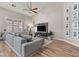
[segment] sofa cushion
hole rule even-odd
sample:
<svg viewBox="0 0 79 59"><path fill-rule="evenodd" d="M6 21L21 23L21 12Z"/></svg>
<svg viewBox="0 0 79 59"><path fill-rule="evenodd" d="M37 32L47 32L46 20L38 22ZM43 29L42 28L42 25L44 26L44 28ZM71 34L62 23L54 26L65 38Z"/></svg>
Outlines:
<svg viewBox="0 0 79 59"><path fill-rule="evenodd" d="M14 38L14 49L19 53L21 53L22 45L23 43L27 42L27 40L23 38L16 36Z"/></svg>
<svg viewBox="0 0 79 59"><path fill-rule="evenodd" d="M22 56L30 56L33 52L38 50L42 47L44 40L45 39L39 38L36 39L31 42L26 43L22 44Z"/></svg>
<svg viewBox="0 0 79 59"><path fill-rule="evenodd" d="M6 40L12 47L13 45L14 41L13 43L14 39L13 40L14 37L15 36L9 33L7 33L6 36Z"/></svg>
<svg viewBox="0 0 79 59"><path fill-rule="evenodd" d="M28 35L22 35L20 36L28 41L26 42L31 42L32 40L32 36Z"/></svg>

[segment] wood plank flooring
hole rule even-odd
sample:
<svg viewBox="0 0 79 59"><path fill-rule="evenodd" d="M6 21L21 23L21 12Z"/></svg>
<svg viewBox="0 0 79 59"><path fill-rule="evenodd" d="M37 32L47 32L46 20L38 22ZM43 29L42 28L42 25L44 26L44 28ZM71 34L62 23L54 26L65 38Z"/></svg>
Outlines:
<svg viewBox="0 0 79 59"><path fill-rule="evenodd" d="M16 55L6 44L2 41L0 41L0 57L16 57Z"/></svg>
<svg viewBox="0 0 79 59"><path fill-rule="evenodd" d="M54 40L53 42L46 46L41 49L40 51L34 52L33 56L36 57L79 57L79 47L76 47L66 42L57 40Z"/></svg>
<svg viewBox="0 0 79 59"><path fill-rule="evenodd" d="M32 56L33 57L79 57L79 47L76 47L66 42L58 40L53 40L52 43L51 43L47 45L42 47L42 49L40 49L40 50L33 53ZM16 57L16 54L2 41L0 41L0 57Z"/></svg>

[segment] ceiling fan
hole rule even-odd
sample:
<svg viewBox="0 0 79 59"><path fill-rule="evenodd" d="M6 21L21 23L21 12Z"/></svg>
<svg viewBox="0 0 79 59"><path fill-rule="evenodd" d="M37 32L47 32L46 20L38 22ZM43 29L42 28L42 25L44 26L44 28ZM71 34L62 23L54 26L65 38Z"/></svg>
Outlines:
<svg viewBox="0 0 79 59"><path fill-rule="evenodd" d="M37 7L33 8L32 6L32 2L30 2L27 8L28 9L23 9L23 10L35 13L37 13L38 8Z"/></svg>

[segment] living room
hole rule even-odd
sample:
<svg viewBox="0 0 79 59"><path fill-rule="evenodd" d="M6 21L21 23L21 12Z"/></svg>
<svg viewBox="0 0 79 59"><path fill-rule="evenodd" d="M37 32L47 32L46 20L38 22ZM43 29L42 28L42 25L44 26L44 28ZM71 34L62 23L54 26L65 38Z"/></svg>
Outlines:
<svg viewBox="0 0 79 59"><path fill-rule="evenodd" d="M79 44L78 24L78 8L79 3L77 2L0 2L0 56L3 57L34 57L72 57L74 56L78 57L79 55Z"/></svg>

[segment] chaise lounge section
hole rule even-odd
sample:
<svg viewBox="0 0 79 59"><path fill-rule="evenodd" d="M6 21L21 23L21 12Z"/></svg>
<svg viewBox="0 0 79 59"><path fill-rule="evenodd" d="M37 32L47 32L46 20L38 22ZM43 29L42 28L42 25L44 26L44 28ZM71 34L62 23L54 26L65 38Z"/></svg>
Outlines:
<svg viewBox="0 0 79 59"><path fill-rule="evenodd" d="M29 34L28 36L29 37L28 39L26 35L26 38L17 36L11 33L5 33L3 38L6 44L15 52L17 56L24 57L28 57L32 55L32 53L38 50L43 46L44 40L45 39L37 37L33 38L34 39L30 38ZM29 39L32 39L29 43L27 40Z"/></svg>

